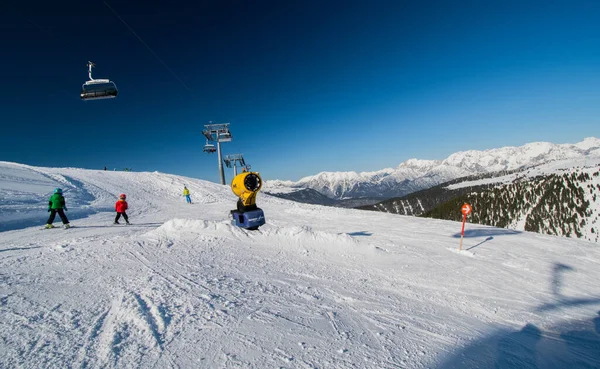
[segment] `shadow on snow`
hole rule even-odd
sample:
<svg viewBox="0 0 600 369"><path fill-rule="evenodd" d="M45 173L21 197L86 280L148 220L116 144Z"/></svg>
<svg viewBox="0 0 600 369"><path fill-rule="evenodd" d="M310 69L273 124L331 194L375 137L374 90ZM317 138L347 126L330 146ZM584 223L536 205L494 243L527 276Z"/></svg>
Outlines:
<svg viewBox="0 0 600 369"><path fill-rule="evenodd" d="M483 241L477 244L466 249L466 250L470 250L481 245L482 244L488 241L490 241L494 239L494 237L492 236L487 237L484 241Z"/></svg>
<svg viewBox="0 0 600 369"><path fill-rule="evenodd" d="M350 236L370 236L374 233L367 231L359 231L355 232L345 233L348 234Z"/></svg>
<svg viewBox="0 0 600 369"><path fill-rule="evenodd" d="M5 249L1 249L0 252L12 251L27 250L39 248L43 247L41 246L36 246L32 247L18 247Z"/></svg>
<svg viewBox="0 0 600 369"><path fill-rule="evenodd" d="M128 225L124 223L116 224L110 223L106 225L74 225L74 227L79 228L97 228L118 227L143 227L154 228L158 226L165 224L163 223L135 223L133 222L129 225Z"/></svg>
<svg viewBox="0 0 600 369"><path fill-rule="evenodd" d="M465 230L464 235L465 238L484 237L510 235L518 234L522 233L521 231L499 228L490 228L488 229L477 229ZM458 232L451 237L457 238L461 238L461 234L462 233Z"/></svg>
<svg viewBox="0 0 600 369"><path fill-rule="evenodd" d="M439 369L497 368L501 369L568 368L600 368L600 311L596 317L586 322L578 321L572 321L556 326L545 332L532 324L527 324L521 329L517 331L503 330L473 344L458 353L440 365Z"/></svg>
<svg viewBox="0 0 600 369"><path fill-rule="evenodd" d="M50 192L44 195L28 194L14 194L10 201L3 202L0 206L1 213L0 220L0 232L22 229L35 226L41 226L45 224L50 213L46 212L49 199L52 193ZM89 206L96 198L86 189L84 183L67 176L54 176L39 172L40 174L55 182L62 183L61 187L64 188L66 202L69 210L65 213L70 222L74 220L85 218L97 213L106 211L111 212L115 210L110 207L100 208L90 208ZM78 207L70 207L69 204L78 204ZM58 216L54 221L60 223L60 219Z"/></svg>
<svg viewBox="0 0 600 369"><path fill-rule="evenodd" d="M47 205L45 202L43 205L38 208L19 212L16 212L9 215L0 223L0 232L16 230L37 226L43 226L47 221L50 213L46 211ZM112 212L112 209L99 209L97 208L93 209L89 208L85 209L77 208L73 209L69 208L65 213L70 223L71 221L86 218L91 215L103 212L103 211ZM54 224L61 224L60 217L57 215L54 221Z"/></svg>
<svg viewBox="0 0 600 369"><path fill-rule="evenodd" d="M519 331L501 330L461 350L443 362L437 369L469 368L526 369L549 368L600 368L600 310L588 320L572 320L561 323L543 330L531 323L526 323ZM550 280L550 288L555 298L554 302L543 304L535 310L539 312L591 305L600 305L600 297L584 298L565 297L559 292L562 285L562 273L574 269L564 264L558 263L553 266L553 274Z"/></svg>

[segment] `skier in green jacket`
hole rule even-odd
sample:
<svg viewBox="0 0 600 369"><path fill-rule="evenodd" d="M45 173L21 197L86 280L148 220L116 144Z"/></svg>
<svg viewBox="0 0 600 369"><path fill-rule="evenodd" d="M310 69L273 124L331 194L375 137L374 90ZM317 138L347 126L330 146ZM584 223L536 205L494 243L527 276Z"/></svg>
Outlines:
<svg viewBox="0 0 600 369"><path fill-rule="evenodd" d="M65 200L62 194L62 189L56 188L53 195L50 198L48 206L48 211L50 214L45 228L53 228L53 222L57 213L60 217L63 223L65 228L70 228L69 222L64 212L68 210L66 206Z"/></svg>

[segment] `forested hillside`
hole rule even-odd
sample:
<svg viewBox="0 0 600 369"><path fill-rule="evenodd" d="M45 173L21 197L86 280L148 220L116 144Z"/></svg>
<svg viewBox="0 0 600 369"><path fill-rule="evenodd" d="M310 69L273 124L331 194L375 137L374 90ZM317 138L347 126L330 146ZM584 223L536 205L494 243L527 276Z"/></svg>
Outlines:
<svg viewBox="0 0 600 369"><path fill-rule="evenodd" d="M554 173L532 176L516 173L510 182L506 182L506 172L495 181L493 177L487 180L474 181L473 177L457 180L400 198L361 208L361 209L382 211L405 215L411 215L459 221L463 218L460 209L465 202L472 205L473 211L468 218L469 222L491 226L585 239L598 242L600 227L600 166L585 168L580 167L559 170ZM461 182L470 184L460 187Z"/></svg>

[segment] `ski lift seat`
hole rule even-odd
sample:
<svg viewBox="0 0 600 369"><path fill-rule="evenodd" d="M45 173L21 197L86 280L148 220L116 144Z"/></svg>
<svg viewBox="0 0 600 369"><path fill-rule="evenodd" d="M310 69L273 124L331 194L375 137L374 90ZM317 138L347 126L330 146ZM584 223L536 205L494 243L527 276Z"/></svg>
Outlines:
<svg viewBox="0 0 600 369"><path fill-rule="evenodd" d="M219 141L222 142L228 142L232 141L232 136L230 132L222 132L224 133L219 133Z"/></svg>
<svg viewBox="0 0 600 369"><path fill-rule="evenodd" d="M107 79L98 79L94 80L88 81L82 85L82 89L80 95L82 100L93 100L100 99L113 98L117 96L118 90L114 82Z"/></svg>
<svg viewBox="0 0 600 369"><path fill-rule="evenodd" d="M216 150L215 146L211 144L206 144L203 149L204 152L210 153L214 153Z"/></svg>

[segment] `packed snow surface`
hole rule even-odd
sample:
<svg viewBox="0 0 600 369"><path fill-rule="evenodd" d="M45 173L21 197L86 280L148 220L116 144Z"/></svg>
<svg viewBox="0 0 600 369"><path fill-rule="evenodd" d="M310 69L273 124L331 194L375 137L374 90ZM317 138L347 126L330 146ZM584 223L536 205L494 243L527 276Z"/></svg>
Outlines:
<svg viewBox="0 0 600 369"><path fill-rule="evenodd" d="M301 204L258 193L258 204L264 211L268 223L255 232L232 226L228 214L237 200L229 187L170 174L102 171L67 168L44 168L0 162L0 363L1 368L496 368L600 368L600 249L596 243L466 223L464 240L459 251L461 223ZM63 188L73 229L43 229L48 199L55 187ZM115 201L120 193L127 193L131 226L112 225ZM184 184L190 189L193 204L188 206L182 194Z"/></svg>

